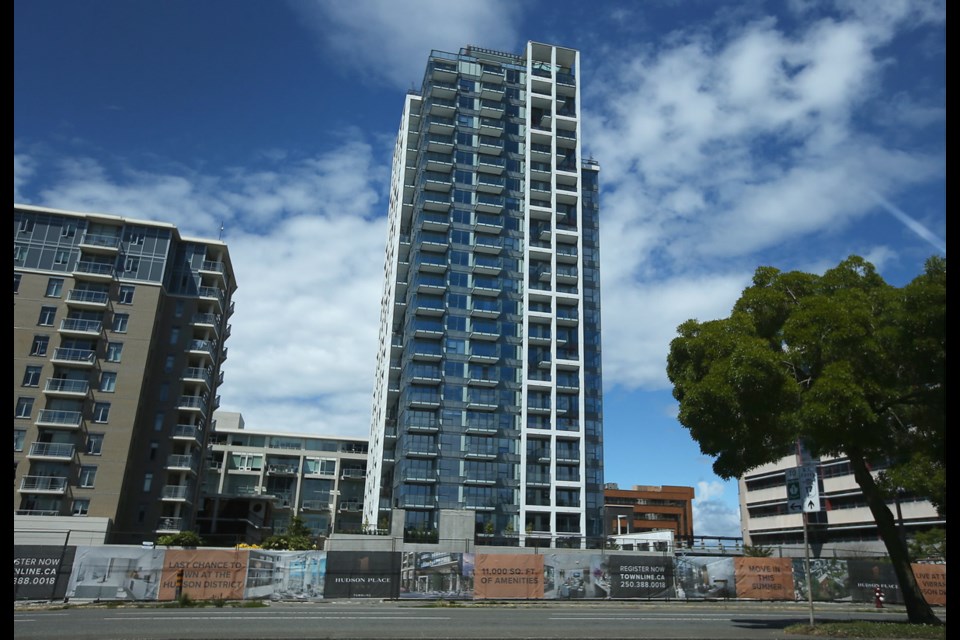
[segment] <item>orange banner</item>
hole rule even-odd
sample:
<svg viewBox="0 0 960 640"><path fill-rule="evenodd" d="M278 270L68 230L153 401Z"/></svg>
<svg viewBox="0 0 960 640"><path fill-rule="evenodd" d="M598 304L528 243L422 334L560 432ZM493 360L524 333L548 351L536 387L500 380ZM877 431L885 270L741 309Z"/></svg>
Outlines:
<svg viewBox="0 0 960 640"><path fill-rule="evenodd" d="M543 556L526 554L476 554L475 559L474 584L474 599L506 598L539 599L544 598L544 569Z"/></svg>
<svg viewBox="0 0 960 640"><path fill-rule="evenodd" d="M746 557L736 557L734 562L736 593L737 598L752 598L768 600L795 600L792 567L792 560L788 558Z"/></svg>
<svg viewBox="0 0 960 640"><path fill-rule="evenodd" d="M911 566L916 580L927 603L934 605L946 605L946 565L926 564L912 564Z"/></svg>
<svg viewBox="0 0 960 640"><path fill-rule="evenodd" d="M158 600L176 600L180 589L180 595L186 595L195 600L216 599L243 599L249 552L244 550L227 550L207 549L175 550L166 550L164 557Z"/></svg>

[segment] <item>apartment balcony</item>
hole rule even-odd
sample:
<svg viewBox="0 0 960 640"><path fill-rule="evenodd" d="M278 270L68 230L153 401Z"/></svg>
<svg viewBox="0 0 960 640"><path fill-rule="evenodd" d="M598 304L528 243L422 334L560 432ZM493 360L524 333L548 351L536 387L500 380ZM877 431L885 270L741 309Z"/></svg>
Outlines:
<svg viewBox="0 0 960 640"><path fill-rule="evenodd" d="M481 81L486 84L499 84L504 82L504 72L503 68L497 65L485 64L481 64Z"/></svg>
<svg viewBox="0 0 960 640"><path fill-rule="evenodd" d="M449 135L453 133L455 126L455 122L452 118L435 115L431 115L426 118L426 127L429 132L438 134Z"/></svg>
<svg viewBox="0 0 960 640"><path fill-rule="evenodd" d="M37 427L44 427L73 430L77 430L81 427L83 420L83 416L81 411L75 411L53 410L44 409L39 412L36 422Z"/></svg>
<svg viewBox="0 0 960 640"><path fill-rule="evenodd" d="M576 264L578 260L578 253L576 245L562 245L558 244L556 251L556 259L558 263ZM561 268L558 264L558 269Z"/></svg>
<svg viewBox="0 0 960 640"><path fill-rule="evenodd" d="M203 261L200 267L199 271L201 275L212 276L218 281L218 285L222 288L226 288L227 284L226 279L226 268L223 262L217 261Z"/></svg>
<svg viewBox="0 0 960 640"><path fill-rule="evenodd" d="M503 262L501 258L488 255L475 254L472 267L473 274L494 275L498 275L502 270Z"/></svg>
<svg viewBox="0 0 960 640"><path fill-rule="evenodd" d="M20 516L30 516L53 517L63 515L58 507L57 509L15 509L15 515Z"/></svg>
<svg viewBox="0 0 960 640"><path fill-rule="evenodd" d="M454 139L453 135L445 135L434 133L429 133L424 138L426 151L437 153L452 153L454 146Z"/></svg>
<svg viewBox="0 0 960 640"><path fill-rule="evenodd" d="M498 255L502 250L500 237L496 236L487 236L479 234L475 236L474 247L474 252L484 253L492 255ZM480 204L478 201L478 212L480 209Z"/></svg>
<svg viewBox="0 0 960 640"><path fill-rule="evenodd" d="M501 308L498 300L479 299L475 299L470 310L471 316L485 318L498 318L501 312Z"/></svg>
<svg viewBox="0 0 960 640"><path fill-rule="evenodd" d="M498 452L496 446L491 445L489 446L474 446L464 452L464 459L486 460L495 459Z"/></svg>
<svg viewBox="0 0 960 640"><path fill-rule="evenodd" d="M558 283L575 284L577 283L579 279L578 270L576 266L565 265L563 266L558 265L556 272L556 279Z"/></svg>
<svg viewBox="0 0 960 640"><path fill-rule="evenodd" d="M78 280L98 282L111 282L115 276L116 268L113 263L104 263L102 262L79 260L72 273L73 277Z"/></svg>
<svg viewBox="0 0 960 640"><path fill-rule="evenodd" d="M363 505L361 501L353 500L347 501L341 501L338 505L338 512L361 512L363 509Z"/></svg>
<svg viewBox="0 0 960 640"><path fill-rule="evenodd" d="M180 533L186 524L186 519L179 517L163 517L158 520L157 527L155 531L158 534L171 534Z"/></svg>
<svg viewBox="0 0 960 640"><path fill-rule="evenodd" d="M498 194L502 193L505 188L506 182L505 178L502 176L488 176L484 174L478 174L476 187L478 192ZM499 226L502 228L502 222Z"/></svg>
<svg viewBox="0 0 960 640"><path fill-rule="evenodd" d="M199 441L202 435L202 427L197 425L185 424L177 424L171 437L177 440Z"/></svg>
<svg viewBox="0 0 960 640"><path fill-rule="evenodd" d="M424 211L420 218L420 222L422 229L432 231L445 231L449 228L450 222L449 214L445 212Z"/></svg>
<svg viewBox="0 0 960 640"><path fill-rule="evenodd" d="M417 268L420 272L439 273L445 273L448 267L446 255L441 255L426 253L421 253L418 258L416 264Z"/></svg>
<svg viewBox="0 0 960 640"><path fill-rule="evenodd" d="M552 160L554 155L552 144L543 141L541 142L532 142L529 146L529 152L531 161L547 162Z"/></svg>
<svg viewBox="0 0 960 640"><path fill-rule="evenodd" d="M568 307L558 306L556 315L557 323L561 325L570 326L574 326L578 324L579 320L579 315L577 307Z"/></svg>
<svg viewBox="0 0 960 640"><path fill-rule="evenodd" d="M214 301L218 304L218 308L222 313L225 300L224 292L220 287L202 286L198 290L198 294L201 299Z"/></svg>
<svg viewBox="0 0 960 640"><path fill-rule="evenodd" d="M543 486L547 487L551 486L551 477L549 473L531 474L528 473L526 477L526 484L529 486Z"/></svg>
<svg viewBox="0 0 960 640"><path fill-rule="evenodd" d="M480 103L480 117L501 118L504 112L504 107L500 99L490 98L481 98ZM502 92L500 96L502 99Z"/></svg>
<svg viewBox="0 0 960 640"><path fill-rule="evenodd" d="M54 378L50 378L46 380L44 388L44 395L53 397L83 398L87 396L90 388L89 381L84 379Z"/></svg>
<svg viewBox="0 0 960 640"><path fill-rule="evenodd" d="M83 233L77 245L86 253L105 255L118 255L121 244L121 237L117 235L103 234Z"/></svg>
<svg viewBox="0 0 960 640"><path fill-rule="evenodd" d="M101 320L96 320L73 318L65 318L60 322L59 332L61 335L74 337L89 338L99 338L102 332L103 324Z"/></svg>
<svg viewBox="0 0 960 640"><path fill-rule="evenodd" d="M297 476L300 472L300 468L298 464L268 463L266 470L268 475L279 476Z"/></svg>
<svg viewBox="0 0 960 640"><path fill-rule="evenodd" d="M172 471L185 471L193 473L196 473L197 459L195 455L184 455L174 454L168 456L166 461L165 468Z"/></svg>
<svg viewBox="0 0 960 640"><path fill-rule="evenodd" d="M422 196L422 206L425 211L439 211L448 212L451 207L450 195L435 195L425 191Z"/></svg>
<svg viewBox="0 0 960 640"><path fill-rule="evenodd" d="M106 309L109 302L109 294L105 291L74 289L67 291L66 300L68 307L73 308L101 310Z"/></svg>
<svg viewBox="0 0 960 640"><path fill-rule="evenodd" d="M476 167L479 173L485 173L499 175L504 172L506 164L506 159L502 157L495 155L479 154L479 161Z"/></svg>
<svg viewBox="0 0 960 640"><path fill-rule="evenodd" d="M191 367L183 369L180 377L181 381L187 382L202 383L209 389L211 388L213 383L212 368Z"/></svg>
<svg viewBox="0 0 960 640"><path fill-rule="evenodd" d="M69 443L32 442L27 457L32 460L43 460L65 462L69 462L73 460L76 449L74 444Z"/></svg>
<svg viewBox="0 0 960 640"><path fill-rule="evenodd" d="M341 480L365 480L366 476L366 470L362 468L345 467L340 470L340 476Z"/></svg>
<svg viewBox="0 0 960 640"><path fill-rule="evenodd" d="M449 152L445 153L433 152L426 152L423 156L425 170L450 173L453 165L453 154Z"/></svg>
<svg viewBox="0 0 960 640"><path fill-rule="evenodd" d="M221 319L220 315L212 313L196 313L191 316L190 323L191 326L213 329L214 330L219 331Z"/></svg>
<svg viewBox="0 0 960 640"><path fill-rule="evenodd" d="M189 502L192 498L192 487L189 485L178 485L168 485L164 486L160 497L162 501L173 502Z"/></svg>
<svg viewBox="0 0 960 640"><path fill-rule="evenodd" d="M504 124L502 120L493 118L480 117L479 133L482 135L499 137L504 132Z"/></svg>
<svg viewBox="0 0 960 640"><path fill-rule="evenodd" d="M180 396L177 402L177 409L185 411L196 411L205 416L208 410L208 402L209 398L205 395L200 396L187 395L183 396Z"/></svg>
<svg viewBox="0 0 960 640"><path fill-rule="evenodd" d="M480 93L481 100L493 100L497 102L501 101L504 96L505 90L502 84L503 79L502 76L498 76L500 82L481 82Z"/></svg>
<svg viewBox="0 0 960 640"><path fill-rule="evenodd" d="M455 114L457 105L455 101L438 97L436 97L426 101L424 105L427 114L449 117Z"/></svg>
<svg viewBox="0 0 960 640"><path fill-rule="evenodd" d="M435 422L427 422L409 423L404 426L405 431L409 433L424 433L428 434L437 433L439 430L439 421Z"/></svg>
<svg viewBox="0 0 960 640"><path fill-rule="evenodd" d="M327 512L331 511L331 506L329 498L325 500L321 499L317 500L302 500L300 507L301 511L318 512Z"/></svg>
<svg viewBox="0 0 960 640"><path fill-rule="evenodd" d="M188 352L194 355L201 355L211 363L212 363L216 360L217 350L217 341L199 340L192 340L188 347Z"/></svg>
<svg viewBox="0 0 960 640"><path fill-rule="evenodd" d="M66 477L54 476L24 476L21 481L19 492L24 493L55 495L64 495L68 486L68 480Z"/></svg>

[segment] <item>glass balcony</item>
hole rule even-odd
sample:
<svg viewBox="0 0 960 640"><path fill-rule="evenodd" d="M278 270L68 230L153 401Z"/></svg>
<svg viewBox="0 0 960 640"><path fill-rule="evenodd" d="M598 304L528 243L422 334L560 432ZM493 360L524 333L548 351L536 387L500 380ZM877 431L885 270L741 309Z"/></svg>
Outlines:
<svg viewBox="0 0 960 640"><path fill-rule="evenodd" d="M97 280L111 280L114 276L116 268L113 263L106 263L80 260L77 264L73 272L75 277L82 279L86 278Z"/></svg>
<svg viewBox="0 0 960 640"><path fill-rule="evenodd" d="M35 442L31 444L28 454L28 458L39 459L47 459L65 461L72 460L75 452L75 445L68 443Z"/></svg>
<svg viewBox="0 0 960 640"><path fill-rule="evenodd" d="M44 392L50 395L75 396L84 396L88 393L90 386L88 380L61 378L48 378L45 383Z"/></svg>
<svg viewBox="0 0 960 640"><path fill-rule="evenodd" d="M162 489L161 499L178 501L187 500L191 495L191 487L188 485L167 485Z"/></svg>
<svg viewBox="0 0 960 640"><path fill-rule="evenodd" d="M46 426L75 429L80 427L82 422L82 412L76 411L52 410L45 409L40 411L36 423L39 426Z"/></svg>
<svg viewBox="0 0 960 640"><path fill-rule="evenodd" d="M80 247L87 251L107 253L115 253L119 251L120 243L120 237L117 235L88 233L83 233L79 242Z"/></svg>
<svg viewBox="0 0 960 640"><path fill-rule="evenodd" d="M67 294L66 300L69 304L77 306L98 307L104 307L109 301L109 294L104 291L72 289Z"/></svg>
<svg viewBox="0 0 960 640"><path fill-rule="evenodd" d="M159 533L179 533L182 529L185 523L184 518L176 517L162 517L158 522L156 532Z"/></svg>
<svg viewBox="0 0 960 640"><path fill-rule="evenodd" d="M94 320L73 318L66 318L61 321L59 331L62 333L89 336L99 336L102 330L102 321L98 320Z"/></svg>
<svg viewBox="0 0 960 640"><path fill-rule="evenodd" d="M20 491L24 493L39 493L62 494L66 491L68 484L68 479L65 477L51 476L24 476L21 481Z"/></svg>

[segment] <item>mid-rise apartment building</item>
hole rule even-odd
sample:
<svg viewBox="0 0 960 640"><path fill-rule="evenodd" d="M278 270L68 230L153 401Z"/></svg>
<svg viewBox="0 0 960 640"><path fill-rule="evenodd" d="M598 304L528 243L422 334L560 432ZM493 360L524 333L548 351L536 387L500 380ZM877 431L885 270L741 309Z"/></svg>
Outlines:
<svg viewBox="0 0 960 640"><path fill-rule="evenodd" d="M242 542L254 544L273 534L285 532L293 517L298 516L317 538L323 538L334 532L360 532L362 528L362 503L368 447L366 438L335 437L300 433L280 433L245 429L241 414L217 411L215 429L211 436L202 491L202 506L197 518L199 534L208 542L228 546Z"/></svg>
<svg viewBox="0 0 960 640"><path fill-rule="evenodd" d="M111 215L14 205L14 526L42 527L44 522L83 529L82 517L106 519L109 543L135 543L192 528L199 496L201 464L221 380L236 284L228 249L222 241L183 237L174 225Z"/></svg>
<svg viewBox="0 0 960 640"><path fill-rule="evenodd" d="M813 463L817 470L819 511L808 513L808 540L819 549L884 554L886 549L878 534L875 520L855 479L848 460L844 457L825 457ZM753 470L739 479L740 513L744 544L778 548L786 555L792 548L802 554L804 537L802 512L789 510L786 470L798 467L797 456L792 455ZM928 500L902 493L887 502L904 537L935 527L946 528L946 522Z"/></svg>
<svg viewBox="0 0 960 640"><path fill-rule="evenodd" d="M692 503L695 496L694 487L636 485L629 489L620 489L617 484L610 483L605 486L604 497L604 509L606 530L608 535L644 533L655 531L671 531L674 540L685 541L693 540L694 532Z"/></svg>
<svg viewBox="0 0 960 640"><path fill-rule="evenodd" d="M371 527L385 528L393 513L402 514L406 531L438 532L442 509L473 511L477 533L516 539L518 545L583 546L603 544L603 497L600 315L598 165L582 155L580 58L577 50L531 42L520 55L467 46L456 53L432 51L420 89L406 95L393 161L380 331L363 520Z"/></svg>

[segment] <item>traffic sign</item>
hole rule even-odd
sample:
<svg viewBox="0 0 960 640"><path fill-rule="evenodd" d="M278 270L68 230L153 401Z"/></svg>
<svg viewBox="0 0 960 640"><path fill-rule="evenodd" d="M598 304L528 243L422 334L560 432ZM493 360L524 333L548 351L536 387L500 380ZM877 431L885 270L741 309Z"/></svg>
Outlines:
<svg viewBox="0 0 960 640"><path fill-rule="evenodd" d="M817 477L817 468L814 463L785 470L788 508L788 513L806 513L817 512L821 510Z"/></svg>

